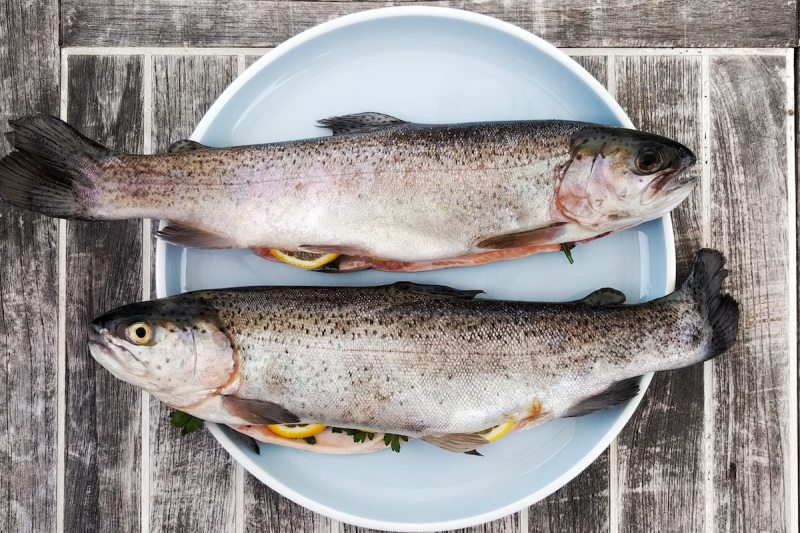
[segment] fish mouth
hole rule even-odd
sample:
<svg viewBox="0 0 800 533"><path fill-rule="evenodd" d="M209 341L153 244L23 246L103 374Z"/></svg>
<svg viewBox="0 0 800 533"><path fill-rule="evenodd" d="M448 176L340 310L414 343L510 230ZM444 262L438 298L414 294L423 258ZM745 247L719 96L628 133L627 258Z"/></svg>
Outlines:
<svg viewBox="0 0 800 533"><path fill-rule="evenodd" d="M93 332L87 342L91 355L104 366L110 364L120 370L139 376L145 375L146 367L140 359L135 356L131 351L124 347L110 341L104 334L107 331L92 323Z"/></svg>

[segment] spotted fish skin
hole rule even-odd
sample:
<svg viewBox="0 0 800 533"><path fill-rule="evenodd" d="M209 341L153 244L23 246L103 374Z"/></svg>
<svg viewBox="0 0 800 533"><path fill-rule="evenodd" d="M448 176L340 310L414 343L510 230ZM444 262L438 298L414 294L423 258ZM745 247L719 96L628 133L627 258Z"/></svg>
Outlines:
<svg viewBox="0 0 800 533"><path fill-rule="evenodd" d="M368 288L264 287L200 291L122 308L93 322L92 354L119 377L138 385L172 405L206 419L232 424L246 423L247 412L227 409L241 399L280 407L300 421L423 437L474 433L511 420L525 427L563 416L576 416L620 403L637 393L636 377L648 372L682 367L703 361L728 350L736 334L738 306L731 298L720 294L720 284L726 273L720 253L706 250L699 253L693 272L680 290L665 298L639 305L619 305L621 293L609 289L596 292L587 300L563 304L501 301L473 298L476 292L407 283ZM138 349L114 333L132 320L146 320L163 340ZM168 371L169 382L162 375L166 356L176 365L184 348L191 363ZM205 381L203 388L186 386L198 375L217 375L216 381ZM204 338L223 332L226 342L208 342ZM183 346L173 341L184 330L191 331ZM125 367L127 361L136 368L136 376Z"/></svg>
<svg viewBox="0 0 800 533"><path fill-rule="evenodd" d="M214 248L275 248L283 250L338 251L353 257L377 258L403 262L431 262L430 268L450 265L449 260L508 248L538 250L537 246L586 240L661 216L683 200L694 186L696 176L685 172L696 160L688 149L675 141L637 131L566 121L489 122L443 125L415 124L377 114L362 114L323 120L324 125L338 132L335 136L259 145L217 148L182 141L173 152L154 155L123 154L103 148L54 117L38 116L11 121L10 141L18 150L0 161L0 197L17 206L55 216L89 219L156 218L172 222L159 236L179 245ZM509 254L479 256L493 261Z"/></svg>

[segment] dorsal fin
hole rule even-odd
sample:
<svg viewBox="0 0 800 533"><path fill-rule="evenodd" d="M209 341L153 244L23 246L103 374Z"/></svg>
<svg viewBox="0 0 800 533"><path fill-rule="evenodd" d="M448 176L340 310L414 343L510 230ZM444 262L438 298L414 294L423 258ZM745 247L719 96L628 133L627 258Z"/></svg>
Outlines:
<svg viewBox="0 0 800 533"><path fill-rule="evenodd" d="M591 306L620 305L626 301L625 295L621 292L612 288L601 288L589 294L578 302Z"/></svg>
<svg viewBox="0 0 800 533"><path fill-rule="evenodd" d="M421 284L403 281L404 282L397 282L388 286L388 287L400 290L433 297L436 298L452 298L466 300L474 299L475 296L484 292L481 290L467 290L457 289L441 285L425 284Z"/></svg>
<svg viewBox="0 0 800 533"><path fill-rule="evenodd" d="M210 149L210 147L188 139L184 139L174 142L176 143L171 144L167 151L169 153L176 153L192 151L199 150L203 150Z"/></svg>
<svg viewBox="0 0 800 533"><path fill-rule="evenodd" d="M324 119L318 121L317 126L329 129L336 135L351 133L360 133L371 132L408 123L406 121L384 114L373 112L362 113L331 117Z"/></svg>

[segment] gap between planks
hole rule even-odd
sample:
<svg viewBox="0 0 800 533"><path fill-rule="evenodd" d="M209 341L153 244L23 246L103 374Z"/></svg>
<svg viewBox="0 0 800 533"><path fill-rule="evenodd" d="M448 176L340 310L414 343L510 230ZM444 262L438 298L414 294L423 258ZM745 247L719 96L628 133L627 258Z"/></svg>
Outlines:
<svg viewBox="0 0 800 533"><path fill-rule="evenodd" d="M702 190L701 235L701 244L705 247L710 246L711 238L711 193L710 130L710 55L704 55L701 59L701 93L700 98L702 142L701 183ZM702 458L703 462L702 467L704 488L703 492L704 502L704 517L703 521L705 533L713 533L714 514L713 481L713 431L714 421L713 410L714 406L712 394L713 390L713 361L705 361L703 365L703 410Z"/></svg>
<svg viewBox="0 0 800 533"><path fill-rule="evenodd" d="M583 56L612 56L623 55L627 56L702 55L727 56L783 56L787 53L785 48L622 48L559 48L568 55ZM186 47L86 47L76 46L62 48L62 55L143 55L147 54L156 55L198 55L207 56L230 55L242 56L253 55L262 55L274 49L270 47L245 47L241 48L233 47L208 48Z"/></svg>
<svg viewBox="0 0 800 533"><path fill-rule="evenodd" d="M796 104L795 49L786 50L786 72L787 115L786 126L787 158L787 195L788 199L787 228L788 257L787 274L789 297L788 336L789 360L789 458L790 480L787 507L789 511L789 531L800 531L800 521L798 508L800 496L798 489L798 427L798 406L797 313L797 235L796 184L797 178L796 155L796 136L797 114Z"/></svg>
<svg viewBox="0 0 800 533"><path fill-rule="evenodd" d="M141 533L150 533L151 496L150 419L150 395L142 389L141 394L141 476L140 529ZM153 67L152 54L146 53L143 58L142 90L143 94L143 154L152 154L152 73ZM142 219L142 300L150 300L152 295L151 290L152 248L151 241L151 219Z"/></svg>
<svg viewBox="0 0 800 533"><path fill-rule="evenodd" d="M57 400L56 479L56 533L64 533L65 511L66 426L66 274L67 222L63 219L58 219L58 252L57 259L58 285L57 296L58 300L57 317ZM68 87L67 82L67 54L62 48L60 60L60 96L59 115L62 120L67 120Z"/></svg>

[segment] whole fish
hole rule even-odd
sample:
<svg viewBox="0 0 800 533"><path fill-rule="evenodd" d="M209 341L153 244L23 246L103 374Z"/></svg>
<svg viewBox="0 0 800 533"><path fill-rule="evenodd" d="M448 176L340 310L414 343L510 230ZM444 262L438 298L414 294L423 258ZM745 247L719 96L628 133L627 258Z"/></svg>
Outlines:
<svg viewBox="0 0 800 533"><path fill-rule="evenodd" d="M89 343L91 354L116 377L142 388L168 405L207 420L234 425L258 425L287 423L322 424L336 428L366 428L372 432L420 438L451 451L471 451L488 441L481 433L511 422L516 430L561 417L577 416L619 404L638 393L638 376L649 372L678 368L704 361L725 352L735 340L739 305L729 296L720 294L724 260L719 251L701 250L696 257L692 272L679 290L663 298L639 305L622 305L625 296L613 289L602 289L579 301L561 304L500 301L473 298L478 292L409 283L370 288L269 287L200 291L124 306L93 321Z"/></svg>
<svg viewBox="0 0 800 533"><path fill-rule="evenodd" d="M56 217L98 220L152 218L171 221L158 235L174 244L194 247L271 249L316 254L340 254L338 269L376 268L407 271L477 264L560 248L560 244L582 242L662 216L688 197L697 176L683 172L696 162L691 150L673 140L639 131L568 121L491 122L445 125L413 124L376 112L323 119L319 125L332 129L334 136L288 142L214 149L191 141L178 141L168 153L156 155L123 154L103 147L54 117L41 115L13 120L7 138L17 150L0 161L0 197L10 204Z"/></svg>

